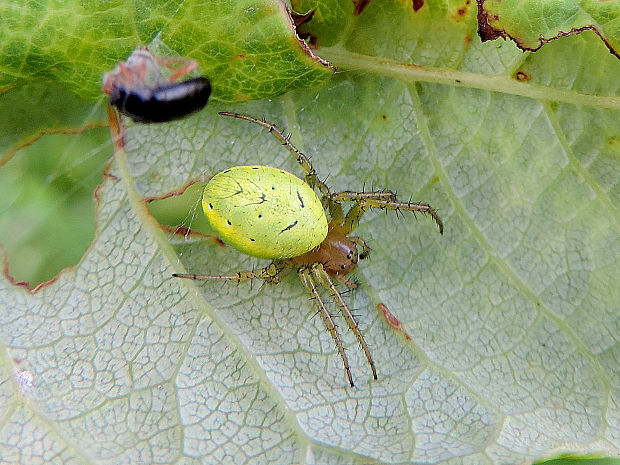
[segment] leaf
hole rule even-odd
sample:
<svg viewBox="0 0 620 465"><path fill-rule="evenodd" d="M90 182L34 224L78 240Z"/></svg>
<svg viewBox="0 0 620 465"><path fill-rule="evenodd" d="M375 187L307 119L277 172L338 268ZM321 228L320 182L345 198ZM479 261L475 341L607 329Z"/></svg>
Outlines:
<svg viewBox="0 0 620 465"><path fill-rule="evenodd" d="M492 40L498 37L511 38L521 49L535 51L550 41L559 38L581 33L588 30L594 31L603 41L611 53L620 59L620 25L617 20L620 13L619 5L615 2L575 1L558 1L548 2L532 1L520 2L496 0L477 0L479 7L478 21L479 25L478 30L482 40Z"/></svg>
<svg viewBox="0 0 620 465"><path fill-rule="evenodd" d="M76 264L92 240L95 227L94 221L95 203L92 192L102 181L102 171L110 157L109 132L102 108L93 108L58 84L31 83L8 91L0 97L0 154L0 197L3 201L0 210L0 238L8 256L13 257L8 268L15 279L36 284L52 279L62 268Z"/></svg>
<svg viewBox="0 0 620 465"><path fill-rule="evenodd" d="M60 82L82 97L91 100L101 99L101 76L127 57L138 45L150 43L157 37L178 55L195 59L204 73L212 82L212 100L243 100L272 97L297 87L317 85L330 77L333 68L313 54L295 35L292 22L284 4L279 1L237 0L139 1L133 8L120 2L105 2L90 0L44 4L32 1L10 0L0 4L0 18L4 19L0 35L3 52L0 56L0 89L22 84L33 79Z"/></svg>
<svg viewBox="0 0 620 465"><path fill-rule="evenodd" d="M98 194L97 237L78 265L35 293L1 281L0 341L4 344L0 405L2 457L10 463L457 463L521 463L563 452L617 454L620 432L619 388L620 200L619 102L615 80L620 64L592 34L556 40L535 54L524 54L511 43L481 43L475 35L475 11L458 14L463 5L425 4L415 12L407 2L370 2L358 16L344 9L329 41L317 33L320 54L342 70L326 86L291 92L275 99L228 106L215 102L197 116L162 126L130 126L127 136L127 158L119 154ZM310 300L293 274L278 286L201 284L172 279L171 274L185 269L207 273L248 269L263 264L210 241L165 235L141 200L177 191L191 181L237 164L269 164L302 174L293 157L261 128L215 115L224 108L263 117L286 128L333 190L386 187L437 207L446 227L441 237L428 218L367 213L356 233L368 240L374 251L357 271L361 289L347 295L376 361L380 379L375 382L354 337L340 324L357 387L348 388L341 361ZM412 342L393 330L375 308L381 301L402 323ZM319 23L329 5L320 4L313 20ZM201 211L192 206L180 214L190 219Z"/></svg>
<svg viewBox="0 0 620 465"><path fill-rule="evenodd" d="M130 11L125 6L79 1L69 10L66 3L41 6L35 2L4 2L0 4L0 41L5 52L0 55L0 111L5 117L0 120L0 167L7 165L0 174L0 191L8 206L0 211L0 229L9 239L1 241L12 259L10 270L15 279L38 283L51 279L62 268L75 263L91 240L94 228L92 190L100 181L106 155L96 148L85 147L93 141L109 139L102 106L93 108L91 100L103 101L102 74L126 58L136 46L148 40L150 49L163 56L188 55L196 59L213 84L212 100L242 100L272 97L292 88L317 85L329 78L335 69L318 57L296 36L287 8L282 2L245 0L236 2L191 0L178 4L174 2L140 4ZM71 156L87 175L80 177L80 168L70 172L66 162ZM58 173L45 168L57 164L67 172ZM64 135L75 135L71 143L61 141ZM75 156L73 150L78 144L84 152ZM18 152L21 159L8 164ZM38 250L40 242L49 245Z"/></svg>

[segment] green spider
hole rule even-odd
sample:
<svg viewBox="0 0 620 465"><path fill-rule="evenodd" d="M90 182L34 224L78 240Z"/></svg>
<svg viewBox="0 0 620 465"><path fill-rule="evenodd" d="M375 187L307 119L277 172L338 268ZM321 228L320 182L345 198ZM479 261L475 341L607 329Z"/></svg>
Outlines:
<svg viewBox="0 0 620 465"><path fill-rule="evenodd" d="M320 180L308 158L294 146L276 125L247 115L220 111L220 115L242 119L264 126L292 153L305 172L305 181L283 170L265 166L240 166L229 169L215 175L205 188L202 203L206 216L223 241L240 251L249 255L272 260L271 264L263 268L223 275L183 274L174 273L174 277L197 280L230 281L238 282L256 279L276 285L288 271L296 269L304 288L310 293L342 359L349 383L354 386L348 359L334 320L321 294L319 286L324 287L338 307L348 326L355 335L365 354L375 379L377 374L373 358L352 312L337 287L338 282L351 289L357 288L357 283L347 276L356 266L359 260L366 258L371 249L361 237L352 235L365 211L371 208L399 211L406 210L431 215L443 234L443 225L435 210L426 203L399 201L394 193L388 190L365 192L346 191L334 193ZM345 215L341 204L348 201L355 203Z"/></svg>

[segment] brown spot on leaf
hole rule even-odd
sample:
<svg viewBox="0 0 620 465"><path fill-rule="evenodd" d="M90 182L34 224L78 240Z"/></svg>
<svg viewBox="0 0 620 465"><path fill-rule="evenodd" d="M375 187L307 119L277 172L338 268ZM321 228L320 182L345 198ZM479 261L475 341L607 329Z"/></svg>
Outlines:
<svg viewBox="0 0 620 465"><path fill-rule="evenodd" d="M377 304L377 310L381 311L388 324L394 329L402 333L407 341L412 339L407 332L403 330L402 324L398 318L393 314L391 312L385 304L381 303Z"/></svg>
<svg viewBox="0 0 620 465"><path fill-rule="evenodd" d="M424 0L413 0L412 3L414 12L416 12L421 9L424 5Z"/></svg>
<svg viewBox="0 0 620 465"><path fill-rule="evenodd" d="M370 0L353 0L354 8L354 14L355 16L359 16L370 2Z"/></svg>
<svg viewBox="0 0 620 465"><path fill-rule="evenodd" d="M387 119L387 115L386 114L382 114L381 116L383 120L386 120Z"/></svg>
<svg viewBox="0 0 620 465"><path fill-rule="evenodd" d="M516 74L516 79L519 81L529 81L531 78L528 74L523 71L518 71Z"/></svg>
<svg viewBox="0 0 620 465"><path fill-rule="evenodd" d="M456 14L451 14L451 17L457 22L462 22L466 21L469 12L469 8L471 1L472 0L466 0L466 1L463 6L462 6L456 10Z"/></svg>

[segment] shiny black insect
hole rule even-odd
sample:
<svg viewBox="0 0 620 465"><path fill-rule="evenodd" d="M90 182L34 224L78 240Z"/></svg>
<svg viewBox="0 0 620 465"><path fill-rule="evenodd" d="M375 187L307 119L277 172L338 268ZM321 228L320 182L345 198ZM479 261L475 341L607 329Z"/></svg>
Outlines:
<svg viewBox="0 0 620 465"><path fill-rule="evenodd" d="M103 76L103 92L109 95L109 103L117 108L119 112L139 123L157 123L166 122L182 118L202 109L207 103L211 90L210 81L205 77L197 77L182 81L177 80L193 72L199 66L195 60L182 57L165 57L153 54L144 46L138 46L126 61L119 62L116 68Z"/></svg>
<svg viewBox="0 0 620 465"><path fill-rule="evenodd" d="M136 123L158 123L171 121L182 118L200 110L207 104L212 89L209 80L204 77L199 77L180 82L162 85L153 89L144 87L137 89L128 89L123 86L114 86L110 95L110 104L116 106L119 112L131 118Z"/></svg>

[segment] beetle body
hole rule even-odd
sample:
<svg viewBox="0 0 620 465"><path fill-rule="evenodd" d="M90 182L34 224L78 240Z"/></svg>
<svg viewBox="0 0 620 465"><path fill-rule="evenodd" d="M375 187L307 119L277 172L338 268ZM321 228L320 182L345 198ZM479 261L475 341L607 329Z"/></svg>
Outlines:
<svg viewBox="0 0 620 465"><path fill-rule="evenodd" d="M196 61L181 57L164 57L153 54L145 46L138 46L126 61L118 63L117 67L103 76L103 92L109 95L109 104L117 107L119 112L139 123L157 123L166 122L182 118L202 109L207 104L211 91L210 81L205 77L199 77L182 81L177 80L193 71L199 66Z"/></svg>
<svg viewBox="0 0 620 465"><path fill-rule="evenodd" d="M182 118L202 109L207 104L211 90L210 81L204 77L200 77L180 82L162 85L154 88L143 86L132 89L122 85L114 86L110 95L110 104L117 107L118 111L131 118L134 122L143 123L158 123L171 121Z"/></svg>
<svg viewBox="0 0 620 465"><path fill-rule="evenodd" d="M262 258L279 259L299 256L313 249L321 243L327 235L328 227L326 215L320 200L307 183L288 172L267 166L239 166L217 173L204 189L202 204L208 220L224 241L236 249L249 255Z"/></svg>

